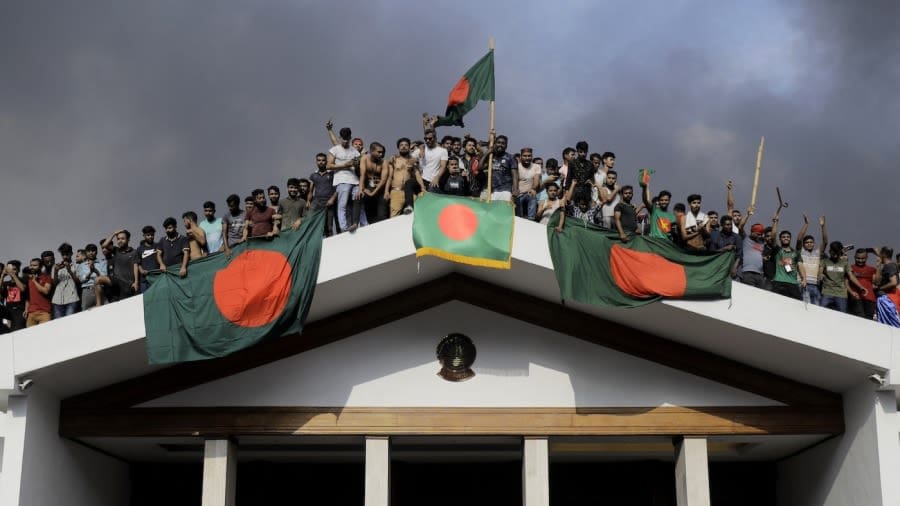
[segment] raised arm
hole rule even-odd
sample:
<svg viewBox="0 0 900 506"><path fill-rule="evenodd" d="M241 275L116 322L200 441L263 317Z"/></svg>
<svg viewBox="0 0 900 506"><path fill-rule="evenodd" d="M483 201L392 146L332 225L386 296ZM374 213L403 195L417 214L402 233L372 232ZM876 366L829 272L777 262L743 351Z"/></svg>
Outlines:
<svg viewBox="0 0 900 506"><path fill-rule="evenodd" d="M111 233L107 238L102 241L100 246L101 250L108 247L112 247L114 245L113 242L116 236L120 233L124 231L124 229L120 229Z"/></svg>
<svg viewBox="0 0 900 506"><path fill-rule="evenodd" d="M333 130L333 122L332 118L328 118L330 119L326 123L326 128L331 144L334 146L340 144Z"/></svg>
<svg viewBox="0 0 900 506"><path fill-rule="evenodd" d="M649 183L643 186L642 195L642 200L643 204L648 211L652 208L652 204L650 194L650 187Z"/></svg>
<svg viewBox="0 0 900 506"><path fill-rule="evenodd" d="M826 225L826 219L824 215L819 218L819 222L821 230L821 243L819 247L819 255L823 256L828 243L828 237Z"/></svg>
<svg viewBox="0 0 900 506"><path fill-rule="evenodd" d="M807 215L804 213L802 214L803 220L803 224L801 228L796 237L796 248L799 252L802 248L803 243L803 239L807 234L809 224ZM821 257L821 250L820 255Z"/></svg>
<svg viewBox="0 0 900 506"><path fill-rule="evenodd" d="M15 267L11 264L7 264L7 272L12 280L19 290L24 291L25 289L25 284L15 271Z"/></svg>
<svg viewBox="0 0 900 506"><path fill-rule="evenodd" d="M746 233L745 230L745 226L748 221L753 214L755 214L755 206L749 205L747 209L743 216L738 225L738 232L741 237L745 237Z"/></svg>
<svg viewBox="0 0 900 506"><path fill-rule="evenodd" d="M436 130L436 124L437 118L434 116L430 116L426 113L423 113L422 120L423 134L430 129L432 130Z"/></svg>
<svg viewBox="0 0 900 506"><path fill-rule="evenodd" d="M729 180L726 185L727 193L726 199L726 203L727 213L731 214L734 208L735 204L733 193L733 181Z"/></svg>

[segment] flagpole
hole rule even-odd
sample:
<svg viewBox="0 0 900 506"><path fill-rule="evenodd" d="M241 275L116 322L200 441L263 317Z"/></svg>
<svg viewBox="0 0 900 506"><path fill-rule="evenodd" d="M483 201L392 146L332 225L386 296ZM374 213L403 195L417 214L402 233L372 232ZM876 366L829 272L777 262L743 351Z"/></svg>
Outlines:
<svg viewBox="0 0 900 506"><path fill-rule="evenodd" d="M493 152L493 143L495 140L494 138L489 144L488 148L490 151L488 159L487 184L487 196L486 200L489 204L491 201L492 187L492 174ZM494 129L495 113L495 102L493 98L490 102L489 136ZM492 53L494 50L494 37L489 37L489 49Z"/></svg>
<svg viewBox="0 0 900 506"><path fill-rule="evenodd" d="M758 150L755 171L754 180L752 189L751 200L751 206L755 206L757 198L757 192L759 180L761 166L763 153L764 149L764 143L765 139L763 135L761 138L760 144Z"/></svg>

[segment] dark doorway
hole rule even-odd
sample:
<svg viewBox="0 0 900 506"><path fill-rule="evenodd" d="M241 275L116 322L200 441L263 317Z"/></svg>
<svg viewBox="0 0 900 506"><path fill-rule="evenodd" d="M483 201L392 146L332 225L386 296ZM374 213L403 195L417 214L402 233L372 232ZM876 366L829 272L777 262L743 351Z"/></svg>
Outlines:
<svg viewBox="0 0 900 506"><path fill-rule="evenodd" d="M550 506L562 506L574 504L612 505L619 506L676 506L675 463L659 460L604 462L580 462L550 463ZM744 506L776 505L776 468L771 462L709 462L711 505Z"/></svg>
<svg viewBox="0 0 900 506"><path fill-rule="evenodd" d="M391 506L488 506L522 506L522 470L520 461L508 462L466 462L444 463L393 462L391 470Z"/></svg>
<svg viewBox="0 0 900 506"><path fill-rule="evenodd" d="M362 506L364 502L364 463L329 463L249 461L238 463L236 489L236 504L275 506L305 504L326 504L336 506ZM131 465L131 506L195 506L201 503L203 464L148 463Z"/></svg>

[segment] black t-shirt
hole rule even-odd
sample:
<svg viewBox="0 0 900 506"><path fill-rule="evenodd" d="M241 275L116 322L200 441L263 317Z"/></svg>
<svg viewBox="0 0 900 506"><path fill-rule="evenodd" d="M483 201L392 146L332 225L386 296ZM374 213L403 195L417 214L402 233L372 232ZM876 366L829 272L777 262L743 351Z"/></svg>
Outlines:
<svg viewBox="0 0 900 506"><path fill-rule="evenodd" d="M774 279L776 267L776 262L775 257L780 248L781 247L772 247L767 243L763 249L763 273L765 278L769 280Z"/></svg>
<svg viewBox="0 0 900 506"><path fill-rule="evenodd" d="M465 196L468 195L468 184L465 177L461 175L455 176L448 176L442 187L443 193L451 195Z"/></svg>
<svg viewBox="0 0 900 506"><path fill-rule="evenodd" d="M135 280L134 279L133 265L138 261L137 252L134 248L129 247L126 249L121 249L115 248L111 255L112 274L117 279L128 284L132 284Z"/></svg>
<svg viewBox="0 0 900 506"><path fill-rule="evenodd" d="M621 202L614 207L614 212L621 212L620 219L623 231L627 233L634 233L637 228L637 218L635 206L629 203Z"/></svg>
<svg viewBox="0 0 900 506"><path fill-rule="evenodd" d="M308 179L314 184L312 200L317 202L320 205L325 203L332 195L335 191L333 184L334 171L327 171L323 174L321 174L317 171L312 173Z"/></svg>
<svg viewBox="0 0 900 506"><path fill-rule="evenodd" d="M161 250L163 261L166 266L170 266L175 265L180 266L184 258L185 250L189 251L190 247L189 238L180 235L173 240L169 240L167 237L163 237L157 244L157 248Z"/></svg>
<svg viewBox="0 0 900 506"><path fill-rule="evenodd" d="M9 308L24 309L27 298L27 289L28 285L25 279L21 278L26 289L20 290L16 284L10 279L5 280L0 287L0 297L5 305Z"/></svg>
<svg viewBox="0 0 900 506"><path fill-rule="evenodd" d="M135 257L135 262L140 264L141 267L146 271L157 270L159 266L156 255L157 249L157 244L146 245L142 242L136 250Z"/></svg>

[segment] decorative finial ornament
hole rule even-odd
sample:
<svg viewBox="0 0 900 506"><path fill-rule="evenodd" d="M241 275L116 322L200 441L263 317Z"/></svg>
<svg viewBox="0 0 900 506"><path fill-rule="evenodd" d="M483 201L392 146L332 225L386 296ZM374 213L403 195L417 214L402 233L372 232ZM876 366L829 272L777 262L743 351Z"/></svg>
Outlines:
<svg viewBox="0 0 900 506"><path fill-rule="evenodd" d="M455 382L467 380L475 376L475 372L471 368L476 358L476 349L471 339L466 335L459 333L450 333L439 342L436 349L436 355L442 367L438 373L444 380Z"/></svg>

